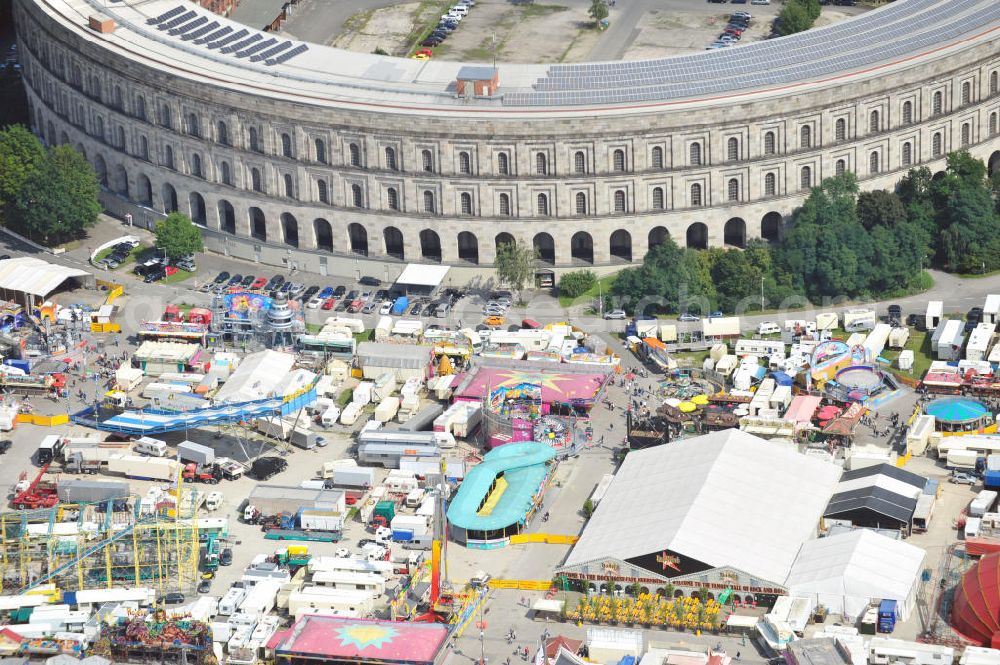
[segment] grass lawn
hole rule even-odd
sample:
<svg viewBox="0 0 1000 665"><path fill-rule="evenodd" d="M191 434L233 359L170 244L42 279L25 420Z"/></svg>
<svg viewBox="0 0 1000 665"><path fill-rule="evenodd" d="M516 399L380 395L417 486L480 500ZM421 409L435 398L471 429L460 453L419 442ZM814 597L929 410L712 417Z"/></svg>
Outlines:
<svg viewBox="0 0 1000 665"><path fill-rule="evenodd" d="M911 373L902 372L898 370L897 360L901 351L893 349L885 349L880 356L892 362L892 371L901 375L919 379L927 372L933 359L931 345L931 333L918 331L911 328L909 338L904 348L914 351L914 365Z"/></svg>
<svg viewBox="0 0 1000 665"><path fill-rule="evenodd" d="M322 328L323 324L310 323L306 323L305 325L307 333L311 334L315 334L319 332Z"/></svg>
<svg viewBox="0 0 1000 665"><path fill-rule="evenodd" d="M160 283L165 284L175 284L186 280L195 275L195 272L190 272L178 269L173 275L166 276Z"/></svg>
<svg viewBox="0 0 1000 665"><path fill-rule="evenodd" d="M611 274L598 279L592 288L575 298L559 295L560 307L567 307L583 303L590 303L602 293L606 295L611 292L611 288L618 274Z"/></svg>
<svg viewBox="0 0 1000 665"><path fill-rule="evenodd" d="M121 268L137 262L140 255L152 249L153 246L141 244L131 250L129 254L126 258L115 270L121 269ZM113 247L108 247L98 253L95 257L95 263L111 254Z"/></svg>
<svg viewBox="0 0 1000 665"><path fill-rule="evenodd" d="M681 367L703 368L704 361L710 354L709 350L703 351L697 351L677 352L669 354L678 364Z"/></svg>

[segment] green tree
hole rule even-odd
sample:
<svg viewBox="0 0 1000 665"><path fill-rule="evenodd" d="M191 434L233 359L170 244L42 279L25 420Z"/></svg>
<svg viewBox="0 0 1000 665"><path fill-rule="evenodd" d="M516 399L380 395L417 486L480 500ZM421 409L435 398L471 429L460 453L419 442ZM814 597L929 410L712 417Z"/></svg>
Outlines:
<svg viewBox="0 0 1000 665"><path fill-rule="evenodd" d="M759 290L762 273L751 262L744 252L737 250L727 250L716 256L711 268L711 274L717 295L717 301L721 310L728 313L736 312L741 303L746 307L746 302L755 297L759 302Z"/></svg>
<svg viewBox="0 0 1000 665"><path fill-rule="evenodd" d="M14 125L0 129L0 206L6 206L13 203L27 180L42 167L46 159L46 152L40 141L24 125Z"/></svg>
<svg viewBox="0 0 1000 665"><path fill-rule="evenodd" d="M156 246L164 251L168 258L177 259L194 254L203 250L203 244L202 235L191 219L179 212L173 212L157 224L155 229L156 241Z"/></svg>
<svg viewBox="0 0 1000 665"><path fill-rule="evenodd" d="M608 17L609 11L607 0L592 0L591 5L588 11L589 16L594 19L596 26L600 27L602 21Z"/></svg>
<svg viewBox="0 0 1000 665"><path fill-rule="evenodd" d="M597 282L597 278L593 272L589 270L579 270L566 273L559 280L558 288L560 294L572 298L577 297L585 293L595 286Z"/></svg>
<svg viewBox="0 0 1000 665"><path fill-rule="evenodd" d="M858 220L865 229L871 231L875 226L898 227L907 222L907 211L901 199L896 193L883 190L876 190L869 192L864 192L859 195L857 203L857 212Z"/></svg>
<svg viewBox="0 0 1000 665"><path fill-rule="evenodd" d="M40 167L28 175L12 207L12 221L17 229L34 239L40 239L47 244L79 236L85 229L96 224L101 208L98 198L100 189L96 175L88 162L70 146L57 146L50 149Z"/></svg>
<svg viewBox="0 0 1000 665"><path fill-rule="evenodd" d="M778 15L779 22L778 33L785 36L808 30L812 27L813 21L805 7L800 2L788 2Z"/></svg>
<svg viewBox="0 0 1000 665"><path fill-rule="evenodd" d="M588 519L592 516L595 510L595 506L592 500L589 498L584 501L582 508L582 511L585 517Z"/></svg>
<svg viewBox="0 0 1000 665"><path fill-rule="evenodd" d="M537 252L531 247L519 247L514 243L503 243L498 246L496 251L495 268L496 277L501 284L506 284L516 291L520 292L533 276L537 263Z"/></svg>
<svg viewBox="0 0 1000 665"><path fill-rule="evenodd" d="M931 181L930 193L934 208L937 227L936 263L946 269L964 273L977 273L1000 267L1000 240L997 233L998 222L991 188L986 178L986 168L983 162L963 151L949 154L947 160L948 166L944 176Z"/></svg>

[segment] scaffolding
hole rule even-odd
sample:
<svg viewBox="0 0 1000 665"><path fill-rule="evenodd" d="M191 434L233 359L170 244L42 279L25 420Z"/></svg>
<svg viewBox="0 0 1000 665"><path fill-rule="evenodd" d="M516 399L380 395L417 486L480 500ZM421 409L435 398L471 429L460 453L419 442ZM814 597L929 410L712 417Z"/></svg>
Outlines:
<svg viewBox="0 0 1000 665"><path fill-rule="evenodd" d="M126 586L146 586L154 588L161 594L168 591L193 591L198 584L200 555L199 522L195 508L182 515L173 503L160 505L153 513L142 513L140 497L133 496L99 503L60 504L49 509L0 512L0 566L3 572L0 589L6 593L23 592L43 584L53 584L62 591L68 591Z"/></svg>

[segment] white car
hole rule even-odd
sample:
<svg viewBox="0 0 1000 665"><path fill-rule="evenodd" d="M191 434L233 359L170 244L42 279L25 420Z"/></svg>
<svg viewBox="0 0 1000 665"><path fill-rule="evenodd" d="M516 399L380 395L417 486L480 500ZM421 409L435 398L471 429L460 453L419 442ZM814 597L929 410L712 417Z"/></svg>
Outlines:
<svg viewBox="0 0 1000 665"><path fill-rule="evenodd" d="M382 303L382 304L379 310L379 315L387 315L391 313L393 305L392 301L386 301Z"/></svg>
<svg viewBox="0 0 1000 665"><path fill-rule="evenodd" d="M626 313L622 310L613 310L605 313L604 318L607 320L624 320L626 317Z"/></svg>
<svg viewBox="0 0 1000 665"><path fill-rule="evenodd" d="M321 298L317 295L311 298L307 304L306 307L310 309L315 309L321 306L325 299Z"/></svg>
<svg viewBox="0 0 1000 665"><path fill-rule="evenodd" d="M350 552L347 548L341 547L336 550L334 554L335 558L350 558Z"/></svg>
<svg viewBox="0 0 1000 665"><path fill-rule="evenodd" d="M443 20L448 20L461 21L464 15L456 13L451 12L442 15L441 18Z"/></svg>
<svg viewBox="0 0 1000 665"><path fill-rule="evenodd" d="M458 13L464 16L468 14L469 9L466 5L456 4L450 8L449 13Z"/></svg>

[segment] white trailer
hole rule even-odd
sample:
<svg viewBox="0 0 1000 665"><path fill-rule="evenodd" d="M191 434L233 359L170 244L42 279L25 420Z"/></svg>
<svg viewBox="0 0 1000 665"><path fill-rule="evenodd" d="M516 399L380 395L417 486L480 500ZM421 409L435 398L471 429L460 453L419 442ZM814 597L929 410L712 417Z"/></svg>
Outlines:
<svg viewBox="0 0 1000 665"><path fill-rule="evenodd" d="M966 358L968 361L977 362L984 360L988 357L989 351L993 343L993 338L996 327L996 323L982 322L977 325L969 335L968 343L966 349Z"/></svg>
<svg viewBox="0 0 1000 665"><path fill-rule="evenodd" d="M878 320L877 313L872 309L850 309L845 311L843 319L845 331L850 332L870 331L874 329Z"/></svg>
<svg viewBox="0 0 1000 665"><path fill-rule="evenodd" d="M874 363L881 354L885 348L892 328L888 323L878 323L867 336L862 345L865 351L865 362Z"/></svg>
<svg viewBox="0 0 1000 665"><path fill-rule="evenodd" d="M120 474L133 479L141 479L167 482L176 480L179 472L180 466L176 460L133 455L120 455L109 458L107 469L109 473Z"/></svg>
<svg viewBox="0 0 1000 665"><path fill-rule="evenodd" d="M908 431L906 440L907 444L907 450L914 455L923 455L927 448L931 435L934 431L935 427L935 420L934 416L928 415L920 415L916 419Z"/></svg>
<svg viewBox="0 0 1000 665"><path fill-rule="evenodd" d="M256 583L247 593L239 607L240 614L255 617L259 620L274 609L277 594L281 586L281 582L277 580L265 579Z"/></svg>
<svg viewBox="0 0 1000 665"><path fill-rule="evenodd" d="M836 328L839 322L839 315L835 312L821 312L816 315L815 325L816 323L816 329L820 331L825 330L832 330Z"/></svg>
<svg viewBox="0 0 1000 665"><path fill-rule="evenodd" d="M371 593L361 590L334 589L314 586L293 592L289 595L289 614L297 619L306 614L319 614L349 617L360 617L371 613L374 608L374 599Z"/></svg>
<svg viewBox="0 0 1000 665"><path fill-rule="evenodd" d="M925 330L933 330L938 327L943 317L943 301L928 301L925 317Z"/></svg>
<svg viewBox="0 0 1000 665"><path fill-rule="evenodd" d="M342 571L331 571L317 572L312 575L312 582L317 586L338 589L353 589L362 590L380 597L385 591L386 579L380 573L372 572Z"/></svg>
<svg viewBox="0 0 1000 665"><path fill-rule="evenodd" d="M398 397L391 396L387 396L378 404L375 410L373 418L375 421L383 423L389 422L395 416L399 409L400 401Z"/></svg>
<svg viewBox="0 0 1000 665"><path fill-rule="evenodd" d="M1000 295L996 294L989 294L986 298L983 310L983 321L990 323L996 324L1000 323Z"/></svg>
<svg viewBox="0 0 1000 665"><path fill-rule="evenodd" d="M940 323L932 337L935 354L939 360L959 360L964 340L964 322L958 319L950 319Z"/></svg>
<svg viewBox="0 0 1000 665"><path fill-rule="evenodd" d="M909 328L901 326L893 328L889 334L888 343L888 348L899 349L904 348L909 337Z"/></svg>
<svg viewBox="0 0 1000 665"><path fill-rule="evenodd" d="M234 614L239 608L246 595L246 589L233 587L228 590L219 603L218 610L218 614L226 616Z"/></svg>

